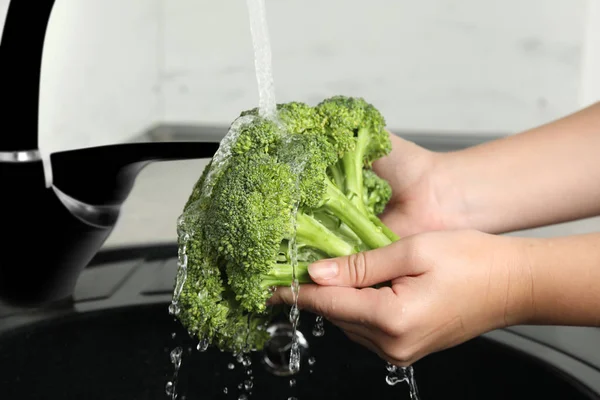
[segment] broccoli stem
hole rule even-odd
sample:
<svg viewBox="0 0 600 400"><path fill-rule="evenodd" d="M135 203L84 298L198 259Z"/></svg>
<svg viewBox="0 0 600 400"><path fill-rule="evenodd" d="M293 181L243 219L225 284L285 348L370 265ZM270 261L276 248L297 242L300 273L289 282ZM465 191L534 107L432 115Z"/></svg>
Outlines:
<svg viewBox="0 0 600 400"><path fill-rule="evenodd" d="M297 222L296 237L299 242L315 248L324 252L331 257L345 256L357 252L354 247L335 234L317 220L303 213L299 213L297 217Z"/></svg>
<svg viewBox="0 0 600 400"><path fill-rule="evenodd" d="M283 286L289 286L292 284L294 276L294 269L291 263L275 263L268 274L262 274L262 284L264 288ZM313 283L308 272L309 263L303 262L299 262L296 266L296 278L299 284Z"/></svg>
<svg viewBox="0 0 600 400"><path fill-rule="evenodd" d="M401 238L397 235L375 215L371 215L370 218L373 223L377 226L382 229L383 232L393 243Z"/></svg>
<svg viewBox="0 0 600 400"><path fill-rule="evenodd" d="M351 243L361 251L365 246L361 239L345 224L341 222L338 218L331 214L322 210L313 213L312 216L314 218L330 230L334 231L337 235L342 237L346 241Z"/></svg>
<svg viewBox="0 0 600 400"><path fill-rule="evenodd" d="M340 189L344 190L345 186L345 181L344 174L341 167L340 162L337 163L329 167L329 171L330 171L332 176L335 183Z"/></svg>
<svg viewBox="0 0 600 400"><path fill-rule="evenodd" d="M357 133L356 145L354 150L348 152L343 156L342 161L344 169L344 174L346 178L346 192L350 200L358 209L364 213L367 211L363 201L363 193L364 189L363 184L363 170L365 154L369 143L369 130L366 128L360 128Z"/></svg>
<svg viewBox="0 0 600 400"><path fill-rule="evenodd" d="M352 229L355 233L370 249L374 249L386 246L392 243L392 240L384 233L382 229L372 221L368 214L362 212L328 179L326 179L327 188L326 193L327 200L323 207L331 212Z"/></svg>

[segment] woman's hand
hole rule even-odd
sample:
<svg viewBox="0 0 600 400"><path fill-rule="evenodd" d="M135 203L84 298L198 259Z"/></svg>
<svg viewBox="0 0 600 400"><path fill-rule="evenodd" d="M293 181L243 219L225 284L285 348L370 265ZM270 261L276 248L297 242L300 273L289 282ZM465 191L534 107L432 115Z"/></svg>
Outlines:
<svg viewBox="0 0 600 400"><path fill-rule="evenodd" d="M402 237L427 231L452 229L465 227L466 218L460 193L455 189L459 186L452 182L440 161L443 155L428 150L394 135L390 134L393 149L389 155L376 161L373 165L374 172L389 182L392 188L393 195L385 211L379 218L393 231Z"/></svg>
<svg viewBox="0 0 600 400"><path fill-rule="evenodd" d="M473 231L440 231L420 234L404 238L387 247L346 257L322 261L310 266L309 272L316 284L302 285L298 301L298 307L321 315L342 329L350 339L367 347L395 365L407 366L428 354L453 346L493 329L526 321L532 302L532 280L521 241L517 238L490 235ZM293 304L293 297L289 288L279 288L270 302ZM389 282L389 286L376 289L370 287L382 282Z"/></svg>

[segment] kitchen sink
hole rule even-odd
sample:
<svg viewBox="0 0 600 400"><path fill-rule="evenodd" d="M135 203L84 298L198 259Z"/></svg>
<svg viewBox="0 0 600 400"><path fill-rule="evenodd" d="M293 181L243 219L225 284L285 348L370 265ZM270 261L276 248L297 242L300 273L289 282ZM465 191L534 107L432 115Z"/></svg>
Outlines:
<svg viewBox="0 0 600 400"><path fill-rule="evenodd" d="M324 321L324 336L314 336L315 315L301 313L299 332L306 339L301 369L297 375L289 376L273 367L274 354L257 351L250 356L251 365L213 348L202 351L167 311L175 269L173 258L164 259L155 249L104 256L81 275L75 301L41 310L17 310L4 307L0 316L0 379L2 399L40 399L135 400L169 399L167 388L172 381L178 399L239 399L246 395L250 399L409 399L408 386L403 382L393 386L386 383L386 363L368 350L352 342L337 328ZM430 355L415 364L414 369L421 400L478 399L600 399L600 391L583 381L600 381L600 371L563 354L509 332L499 331L495 335L479 337L456 347ZM182 352L181 365L176 375L170 352L179 347ZM554 362L546 356L555 351ZM175 254L165 250L165 256Z"/></svg>

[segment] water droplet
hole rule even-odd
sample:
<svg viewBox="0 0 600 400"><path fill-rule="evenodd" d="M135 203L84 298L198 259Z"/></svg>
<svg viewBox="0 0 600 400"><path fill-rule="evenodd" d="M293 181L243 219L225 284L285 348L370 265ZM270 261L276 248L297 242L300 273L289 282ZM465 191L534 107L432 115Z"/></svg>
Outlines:
<svg viewBox="0 0 600 400"><path fill-rule="evenodd" d="M238 389L240 389L241 390L243 386L243 384L241 383L239 384L238 385Z"/></svg>
<svg viewBox="0 0 600 400"><path fill-rule="evenodd" d="M170 304L168 308L170 316L171 315L178 315L180 311L180 309L177 303L174 302Z"/></svg>
<svg viewBox="0 0 600 400"><path fill-rule="evenodd" d="M241 394L238 398L238 400L248 400L248 396L245 394Z"/></svg>
<svg viewBox="0 0 600 400"><path fill-rule="evenodd" d="M251 360L249 356L245 356L244 358L243 356L242 365L245 367L247 367L251 365L252 364Z"/></svg>
<svg viewBox="0 0 600 400"><path fill-rule="evenodd" d="M237 354L236 356L236 360L238 363L242 363L243 359L243 354L239 353L241 354Z"/></svg>
<svg viewBox="0 0 600 400"><path fill-rule="evenodd" d="M183 351L181 347L176 347L176 348L172 350L170 354L170 358L171 362L175 367L177 369L180 367L181 363L181 356Z"/></svg>
<svg viewBox="0 0 600 400"><path fill-rule="evenodd" d="M386 376L386 383L391 386L393 386L404 381L408 381L407 377L403 369L396 366L388 362L386 366L388 373Z"/></svg>
<svg viewBox="0 0 600 400"><path fill-rule="evenodd" d="M198 343L197 348L198 351L203 352L207 350L209 345L209 341L207 339L203 339Z"/></svg>
<svg viewBox="0 0 600 400"><path fill-rule="evenodd" d="M170 381L166 382L165 391L168 396L172 396L174 392L174 384Z"/></svg>
<svg viewBox="0 0 600 400"><path fill-rule="evenodd" d="M313 336L318 337L322 337L325 333L324 329L323 318L322 316L317 316L316 319L315 325L313 328L312 332Z"/></svg>
<svg viewBox="0 0 600 400"><path fill-rule="evenodd" d="M229 370L233 370L235 367L236 366L232 363L230 363L229 362L228 367Z"/></svg>
<svg viewBox="0 0 600 400"><path fill-rule="evenodd" d="M297 306L295 305L293 305L290 311L289 319L291 324L295 326L297 326L298 321L299 317L299 310Z"/></svg>
<svg viewBox="0 0 600 400"><path fill-rule="evenodd" d="M312 374L313 372L312 368L311 370L310 368L309 373Z"/></svg>
<svg viewBox="0 0 600 400"><path fill-rule="evenodd" d="M290 387L292 387L296 386L296 380L294 379L290 379L289 384Z"/></svg>
<svg viewBox="0 0 600 400"><path fill-rule="evenodd" d="M250 369L247 371L247 375L252 375L252 369Z"/></svg>
<svg viewBox="0 0 600 400"><path fill-rule="evenodd" d="M308 364L312 366L313 365L317 362L316 361L315 357L310 357L308 360Z"/></svg>
<svg viewBox="0 0 600 400"><path fill-rule="evenodd" d="M228 389L226 386L223 390L223 393L226 394L228 393Z"/></svg>
<svg viewBox="0 0 600 400"><path fill-rule="evenodd" d="M300 369L300 353L299 346L296 340L294 340L291 347L290 358L290 363L289 367L290 371L294 374L298 372Z"/></svg>
<svg viewBox="0 0 600 400"><path fill-rule="evenodd" d="M252 389L253 385L253 382L250 380L245 380L244 383L244 387L246 391L247 389L247 391L251 389Z"/></svg>
<svg viewBox="0 0 600 400"><path fill-rule="evenodd" d="M288 400L299 400L295 397L289 397Z"/></svg>
<svg viewBox="0 0 600 400"><path fill-rule="evenodd" d="M393 386L401 382L405 381L406 380L397 376L391 375L387 375L386 377L386 381L388 385Z"/></svg>
<svg viewBox="0 0 600 400"><path fill-rule="evenodd" d="M176 334L174 331L171 335L171 337L173 340L176 336Z"/></svg>

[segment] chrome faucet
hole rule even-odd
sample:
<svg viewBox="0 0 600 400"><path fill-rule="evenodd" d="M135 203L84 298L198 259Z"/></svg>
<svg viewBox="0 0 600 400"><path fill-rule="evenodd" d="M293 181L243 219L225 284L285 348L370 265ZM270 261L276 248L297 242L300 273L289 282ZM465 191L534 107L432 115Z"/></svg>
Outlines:
<svg viewBox="0 0 600 400"><path fill-rule="evenodd" d="M5 237L0 244L0 300L6 304L22 307L38 307L64 301L70 301L79 275L106 241L119 217L121 206L128 196L138 174L149 162L212 157L218 148L219 142L174 142L118 144L57 152L50 155L53 182L48 187L38 145L38 119L41 64L46 31L55 0L37 0L33 2L10 0L0 48L0 67L1 91L6 101L1 111L4 124L0 137L0 225Z"/></svg>

